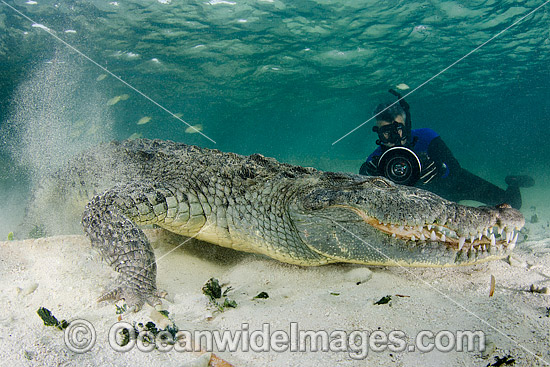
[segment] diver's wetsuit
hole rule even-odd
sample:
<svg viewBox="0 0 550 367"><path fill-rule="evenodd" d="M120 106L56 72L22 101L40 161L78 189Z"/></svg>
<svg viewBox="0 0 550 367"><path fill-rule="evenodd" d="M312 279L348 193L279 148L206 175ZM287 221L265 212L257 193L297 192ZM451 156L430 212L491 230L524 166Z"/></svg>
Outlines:
<svg viewBox="0 0 550 367"><path fill-rule="evenodd" d="M420 181L415 185L433 192L442 197L452 201L473 200L481 202L487 205L495 205L506 203L517 209L521 207L521 197L518 185L510 185L506 191L462 168L457 160L438 134L433 129L426 128L412 130L411 135L414 143L411 148L419 157L423 166L432 159L438 168L437 176L426 184ZM379 175L377 168L379 158L387 148L380 145L367 159L358 172L363 175Z"/></svg>

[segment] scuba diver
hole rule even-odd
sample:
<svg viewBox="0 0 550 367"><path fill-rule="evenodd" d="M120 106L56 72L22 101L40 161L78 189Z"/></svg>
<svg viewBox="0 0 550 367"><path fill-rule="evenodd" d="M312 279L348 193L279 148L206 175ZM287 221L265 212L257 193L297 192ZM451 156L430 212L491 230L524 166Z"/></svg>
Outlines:
<svg viewBox="0 0 550 367"><path fill-rule="evenodd" d="M508 186L505 190L477 176L461 167L459 163L442 139L433 129L425 128L412 130L409 106L396 91L390 89L390 93L397 97L399 102L384 103L377 106L374 112L376 119L376 125L372 130L378 134L377 148L367 159L361 167L359 173L363 175L383 176L399 184L421 187L451 201L473 200L492 206L505 203L519 210L522 204L520 187L530 187L534 185L534 180L529 175L506 176L505 181Z"/></svg>

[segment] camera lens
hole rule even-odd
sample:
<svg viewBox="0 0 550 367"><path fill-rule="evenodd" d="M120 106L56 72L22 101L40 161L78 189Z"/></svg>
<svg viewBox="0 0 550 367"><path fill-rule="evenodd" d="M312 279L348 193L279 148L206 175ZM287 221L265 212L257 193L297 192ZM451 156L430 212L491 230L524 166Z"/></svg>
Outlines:
<svg viewBox="0 0 550 367"><path fill-rule="evenodd" d="M421 167L419 158L410 149L403 147L393 147L385 152L380 158L378 167L380 175L384 176L397 184L408 185L414 185L419 179Z"/></svg>
<svg viewBox="0 0 550 367"><path fill-rule="evenodd" d="M411 173L411 166L410 162L399 157L393 159L388 162L389 170L389 174L394 178L398 179L407 178Z"/></svg>

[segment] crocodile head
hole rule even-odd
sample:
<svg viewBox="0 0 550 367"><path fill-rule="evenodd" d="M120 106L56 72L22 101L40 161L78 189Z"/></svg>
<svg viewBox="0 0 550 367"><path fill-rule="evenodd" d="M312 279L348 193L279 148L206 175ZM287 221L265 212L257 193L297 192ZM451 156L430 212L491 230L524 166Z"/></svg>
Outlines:
<svg viewBox="0 0 550 367"><path fill-rule="evenodd" d="M397 185L381 177L367 177L352 175L326 173L319 181L310 184L296 196L289 208L289 214L302 240L312 249L333 261L352 262L373 265L440 266L465 265L505 257L514 249L520 228L526 223L521 213L505 204L495 207L467 207L444 199L430 192L412 187Z"/></svg>

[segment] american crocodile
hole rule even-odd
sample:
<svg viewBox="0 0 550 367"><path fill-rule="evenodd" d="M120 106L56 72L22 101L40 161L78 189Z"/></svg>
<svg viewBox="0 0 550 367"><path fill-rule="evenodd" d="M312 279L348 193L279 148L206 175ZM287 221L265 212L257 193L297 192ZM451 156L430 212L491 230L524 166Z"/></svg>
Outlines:
<svg viewBox="0 0 550 367"><path fill-rule="evenodd" d="M158 305L160 293L157 289L155 256L151 246L140 225L153 224L172 232L242 251L257 253L288 263L310 266L339 262L359 263L368 265L447 266L471 264L504 257L513 250L524 219L520 212L507 206L472 208L448 201L421 189L397 185L383 178L328 172L282 163L258 154L244 156L167 141L141 139L106 144L85 153L73 160L59 177L64 177L65 184L56 186L66 199L71 191L94 190L100 192L86 205L82 219L82 225L92 244L119 274L117 287L99 299L125 299L129 305L139 309L145 302Z"/></svg>

